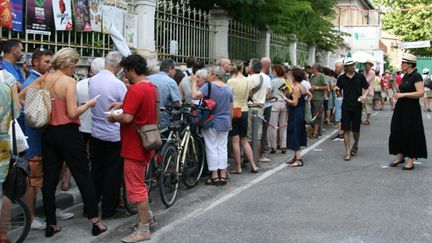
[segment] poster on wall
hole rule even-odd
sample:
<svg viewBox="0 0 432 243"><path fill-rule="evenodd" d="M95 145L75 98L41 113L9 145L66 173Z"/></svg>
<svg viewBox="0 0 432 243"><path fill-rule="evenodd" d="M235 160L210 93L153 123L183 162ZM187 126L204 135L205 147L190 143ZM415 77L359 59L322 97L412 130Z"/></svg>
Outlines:
<svg viewBox="0 0 432 243"><path fill-rule="evenodd" d="M126 2L121 0L116 0L116 7L115 12L116 20L114 23L115 27L120 31L123 36L124 34L124 19L127 12L127 6L128 6Z"/></svg>
<svg viewBox="0 0 432 243"><path fill-rule="evenodd" d="M11 4L9 0L0 0L0 23L1 27L9 29L12 29L12 15Z"/></svg>
<svg viewBox="0 0 432 243"><path fill-rule="evenodd" d="M61 0L57 1L53 1L53 10L55 25L56 30L59 31L67 31L72 30L72 9L71 0Z"/></svg>
<svg viewBox="0 0 432 243"><path fill-rule="evenodd" d="M89 0L74 0L74 14L75 20L74 18L75 23L75 27L77 31L83 31L87 32L92 31L92 29L90 21L90 15Z"/></svg>
<svg viewBox="0 0 432 243"><path fill-rule="evenodd" d="M125 16L125 28L124 26L125 34L124 32L125 39L127 43L130 48L137 48L137 30L138 16L134 14L126 13Z"/></svg>
<svg viewBox="0 0 432 243"><path fill-rule="evenodd" d="M51 31L53 27L53 15L52 0L26 0L27 6L27 16L26 14L27 21L27 33L40 34L51 35Z"/></svg>
<svg viewBox="0 0 432 243"><path fill-rule="evenodd" d="M101 31L105 34L109 34L109 30L112 24L114 24L116 17L115 15L116 7L112 5L108 5L105 3L102 8L102 12L103 16L102 24L103 30Z"/></svg>
<svg viewBox="0 0 432 243"><path fill-rule="evenodd" d="M24 4L23 0L11 0L12 20L12 30L19 32L22 32L23 30L23 14Z"/></svg>
<svg viewBox="0 0 432 243"><path fill-rule="evenodd" d="M90 19L92 30L96 32L101 32L102 30L102 10L103 0L89 0L90 2Z"/></svg>

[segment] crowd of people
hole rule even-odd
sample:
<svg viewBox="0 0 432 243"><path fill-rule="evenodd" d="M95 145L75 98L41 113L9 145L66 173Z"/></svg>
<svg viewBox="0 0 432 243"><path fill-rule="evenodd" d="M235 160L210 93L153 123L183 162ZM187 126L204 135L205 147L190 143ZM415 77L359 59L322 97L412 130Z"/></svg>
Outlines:
<svg viewBox="0 0 432 243"><path fill-rule="evenodd" d="M23 54L23 44L17 40L9 40L1 44L4 54L2 63L0 125L1 162L0 167L0 182L4 182L10 158L8 132L12 103L18 111L16 119L28 138L29 149L21 155L29 162L30 182L24 198L31 212L33 230L44 229L47 238L61 231L56 219L69 219L75 216L57 208L55 195L60 176L68 167L80 191L84 206L83 215L90 220L92 234L96 236L106 231L108 227L101 221L126 216L123 210L119 209L121 184L124 178L129 201L137 204L138 216L134 232L122 239L123 242L137 242L151 238L151 228L157 222L150 208L147 188L144 177L147 165L154 155L154 151L144 150L136 128L146 124L160 124L161 129L169 127L171 117L164 107L170 106L179 107L184 103L199 107L202 99L211 99L217 104L212 112L213 119L208 128L201 130L204 139L209 176L206 185L223 186L227 184L231 175L243 173L243 160L248 162L251 173L259 173L258 163L270 162L265 153L285 153L289 150L294 152L294 156L286 161L289 167L301 167L305 164L300 152L307 144L308 139L318 139L326 127L336 126L338 131L332 141L344 141L345 151L343 158L346 162L358 154L361 124L370 125L372 110L384 110L385 102L389 102L394 111L389 142L390 152L398 157L389 166L394 167L408 159L403 170L414 170L413 159L428 157L419 101L424 95L425 111L430 111L431 89L425 89L427 79L430 83L429 69L423 70L424 78L416 72L416 57L409 54L404 55L401 72L393 74L386 70L381 77L371 61L365 62L365 71L356 72L354 60L348 57L335 63L334 69L316 64L302 68L281 64L272 64L269 58L253 58L247 62L219 59L216 65L207 67L203 61L188 56L185 70L179 70L172 58L163 60L155 73L151 71L145 58L136 54L125 57L113 50L103 58L97 58L91 63L87 78L77 81L74 77L80 57L73 48L63 48L54 54L41 48L34 50L28 79L17 65ZM51 96L51 119L44 129L36 129L25 123L24 108L27 89L47 89ZM41 188L46 222L35 215L35 202ZM257 139L257 158L254 158L251 144L253 137ZM256 126L257 136L253 136L252 125L256 116L260 119ZM235 160L229 172L229 156ZM351 131L355 140L351 146ZM0 238L4 239L5 233L0 231ZM158 101L161 109L156 111ZM3 207L9 205L3 200Z"/></svg>

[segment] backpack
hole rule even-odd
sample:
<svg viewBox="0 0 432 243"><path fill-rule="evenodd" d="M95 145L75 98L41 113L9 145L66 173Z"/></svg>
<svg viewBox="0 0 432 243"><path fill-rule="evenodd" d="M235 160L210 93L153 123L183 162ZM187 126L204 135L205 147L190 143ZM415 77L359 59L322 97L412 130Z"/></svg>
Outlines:
<svg viewBox="0 0 432 243"><path fill-rule="evenodd" d="M432 89L432 83L431 76L427 75L425 78L424 84L426 88Z"/></svg>
<svg viewBox="0 0 432 243"><path fill-rule="evenodd" d="M213 112L216 107L217 103L213 100L210 98L211 94L212 84L208 82L208 95L204 97L199 105L192 113L196 116L192 119L192 123L196 126L203 129L207 129L211 127L214 123L214 120L215 116Z"/></svg>

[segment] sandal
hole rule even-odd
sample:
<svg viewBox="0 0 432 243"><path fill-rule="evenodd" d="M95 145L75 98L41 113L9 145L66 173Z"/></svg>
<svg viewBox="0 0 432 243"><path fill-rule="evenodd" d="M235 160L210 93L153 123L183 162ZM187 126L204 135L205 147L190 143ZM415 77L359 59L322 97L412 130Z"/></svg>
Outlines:
<svg viewBox="0 0 432 243"><path fill-rule="evenodd" d="M351 156L356 156L358 152L358 146L353 146L351 149L351 153L350 151Z"/></svg>
<svg viewBox="0 0 432 243"><path fill-rule="evenodd" d="M95 221L97 222L92 222L92 235L95 236L99 235L107 231L107 226L102 224L103 228L100 228L98 224L100 223L100 220Z"/></svg>
<svg viewBox="0 0 432 243"><path fill-rule="evenodd" d="M45 236L47 237L51 237L55 234L60 232L61 231L61 227L59 226L56 227L55 225L48 225L45 230Z"/></svg>
<svg viewBox="0 0 432 243"><path fill-rule="evenodd" d="M234 170L232 170L231 172L230 170L230 174L237 174L237 175L242 173L241 169L240 171Z"/></svg>
<svg viewBox="0 0 432 243"><path fill-rule="evenodd" d="M350 161L351 157L351 155L346 154L343 159L345 160L343 161Z"/></svg>
<svg viewBox="0 0 432 243"><path fill-rule="evenodd" d="M367 120L365 120L363 124L366 125L370 125L370 122Z"/></svg>
<svg viewBox="0 0 432 243"><path fill-rule="evenodd" d="M406 162L405 159L403 159L397 162L393 162L388 165L391 167L395 167L399 165L400 164L402 164Z"/></svg>
<svg viewBox="0 0 432 243"><path fill-rule="evenodd" d="M218 186L219 178L213 178L209 177L205 183L207 185L214 185Z"/></svg>
<svg viewBox="0 0 432 243"><path fill-rule="evenodd" d="M314 134L313 133L312 138L317 139L319 138L319 135L318 134Z"/></svg>
<svg viewBox="0 0 432 243"><path fill-rule="evenodd" d="M66 187L65 185L64 181L63 183L62 181L61 187L61 191L69 191L70 187L70 182Z"/></svg>
<svg viewBox="0 0 432 243"><path fill-rule="evenodd" d="M285 163L288 164L294 164L292 163L296 162L296 157L295 156L290 160Z"/></svg>
<svg viewBox="0 0 432 243"><path fill-rule="evenodd" d="M298 159L300 160L296 160L294 163L287 165L290 167L303 167L304 163L302 159Z"/></svg>
<svg viewBox="0 0 432 243"><path fill-rule="evenodd" d="M218 182L215 182L219 184L217 185L223 186L227 184L227 178L225 177L219 177L219 178Z"/></svg>

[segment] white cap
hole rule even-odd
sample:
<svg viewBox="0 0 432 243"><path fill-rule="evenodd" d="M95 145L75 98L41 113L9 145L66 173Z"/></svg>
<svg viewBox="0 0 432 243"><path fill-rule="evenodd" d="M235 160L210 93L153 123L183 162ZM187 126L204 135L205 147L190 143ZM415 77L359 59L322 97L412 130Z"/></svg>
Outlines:
<svg viewBox="0 0 432 243"><path fill-rule="evenodd" d="M431 71L427 68L424 68L423 70L423 74L427 74Z"/></svg>
<svg viewBox="0 0 432 243"><path fill-rule="evenodd" d="M371 60L370 59L366 60L365 64L368 63L372 64L372 65L376 64Z"/></svg>
<svg viewBox="0 0 432 243"><path fill-rule="evenodd" d="M350 57L346 57L345 59L344 57L343 64L345 66L351 65L355 64L354 60Z"/></svg>

